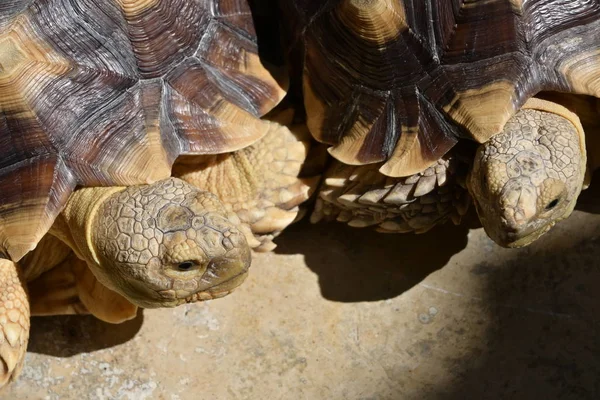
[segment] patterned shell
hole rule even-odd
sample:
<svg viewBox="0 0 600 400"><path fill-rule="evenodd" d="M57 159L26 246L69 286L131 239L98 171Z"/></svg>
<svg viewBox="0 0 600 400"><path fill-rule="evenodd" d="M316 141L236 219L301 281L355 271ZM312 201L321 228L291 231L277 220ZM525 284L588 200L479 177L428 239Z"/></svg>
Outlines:
<svg viewBox="0 0 600 400"><path fill-rule="evenodd" d="M169 176L173 162L179 154L211 154L237 150L254 142L267 132L258 118L275 106L284 95L284 91L259 61L252 16L245 0L10 0L0 2L0 226L0 252L16 261L33 248L46 232L76 186L147 184Z"/></svg>
<svg viewBox="0 0 600 400"><path fill-rule="evenodd" d="M303 90L309 128L316 139L332 146L328 149L334 157L347 164L358 165L382 162L381 173L392 177L407 176L425 169L433 164L463 137L483 142L502 130L505 123L530 97L543 90L577 93L600 97L600 0L279 0L284 14L290 22L288 36L290 48L304 57Z"/></svg>

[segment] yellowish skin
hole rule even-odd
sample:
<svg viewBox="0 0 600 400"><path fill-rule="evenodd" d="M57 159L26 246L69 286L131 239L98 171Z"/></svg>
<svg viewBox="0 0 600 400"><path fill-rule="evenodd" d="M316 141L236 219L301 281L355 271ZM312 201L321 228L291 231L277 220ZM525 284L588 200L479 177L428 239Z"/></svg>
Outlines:
<svg viewBox="0 0 600 400"><path fill-rule="evenodd" d="M302 171L310 149L311 137L305 125L291 126L293 111L289 108L271 117L280 124L273 123L265 137L254 145L233 153L204 156L190 156L180 159L173 169L173 174L198 187L206 187L222 201L226 209L236 214L249 228L248 242L255 251L271 251L275 246L272 240L277 235L297 218L300 204L307 200L318 184L320 176L302 176ZM311 155L312 159L321 157Z"/></svg>
<svg viewBox="0 0 600 400"><path fill-rule="evenodd" d="M20 372L22 368L28 340L29 336L29 305L26 292L25 287L22 283L19 270L15 264L7 260L0 260L0 280L1 284L0 289L0 385L4 385L15 378Z"/></svg>

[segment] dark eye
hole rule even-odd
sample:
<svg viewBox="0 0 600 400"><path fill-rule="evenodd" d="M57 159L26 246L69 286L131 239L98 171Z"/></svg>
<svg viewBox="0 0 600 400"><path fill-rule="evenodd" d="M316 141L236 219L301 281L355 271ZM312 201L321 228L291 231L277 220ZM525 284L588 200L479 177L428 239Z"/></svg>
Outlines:
<svg viewBox="0 0 600 400"><path fill-rule="evenodd" d="M186 261L184 262L183 262L178 265L178 269L181 271L187 271L193 268L196 265L191 261Z"/></svg>
<svg viewBox="0 0 600 400"><path fill-rule="evenodd" d="M554 199L546 206L546 210L550 210L557 206L559 202L559 199Z"/></svg>

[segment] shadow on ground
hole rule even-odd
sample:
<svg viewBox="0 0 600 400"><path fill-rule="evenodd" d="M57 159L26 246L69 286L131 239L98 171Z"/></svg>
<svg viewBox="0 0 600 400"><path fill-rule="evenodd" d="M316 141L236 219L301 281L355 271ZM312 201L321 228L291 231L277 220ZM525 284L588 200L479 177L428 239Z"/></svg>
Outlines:
<svg viewBox="0 0 600 400"><path fill-rule="evenodd" d="M32 317L31 322L31 327L28 351L32 352L60 357L68 357L78 354L113 347L131 340L139 331L143 323L143 310L139 310L136 318L121 324L112 324L104 322L90 315L82 316L78 315L41 317Z"/></svg>
<svg viewBox="0 0 600 400"><path fill-rule="evenodd" d="M447 360L456 371L455 380L443 388L438 388L438 395L431 398L452 400L457 399L600 399L600 278L600 226L592 236L579 241L564 235L560 239L568 242L561 251L548 246L535 246L517 251L506 261L493 259L488 263L469 266L471 275L485 276L487 282L485 294L481 301L491 322L485 336L463 357Z"/></svg>
<svg viewBox="0 0 600 400"><path fill-rule="evenodd" d="M588 189L582 191L578 199L577 205L576 209L582 211L595 214L600 214L600 173L595 173Z"/></svg>
<svg viewBox="0 0 600 400"><path fill-rule="evenodd" d="M396 297L413 287L431 273L445 266L453 255L457 254L466 247L469 230L481 227L477 216L472 208L460 226L454 226L450 223L440 226L425 234L380 234L369 228L360 229L348 227L344 224L335 222L310 224L307 218L291 226L276 240L277 246L275 252L279 254L304 254L306 265L318 275L322 296L328 300L344 302L374 301ZM590 188L582 192L577 205L577 210L600 215L600 174L595 174Z"/></svg>
<svg viewBox="0 0 600 400"><path fill-rule="evenodd" d="M368 228L363 229L351 228L336 222L313 224L308 223L306 219L289 227L282 236L276 240L277 246L275 252L279 254L302 254L308 267L318 275L322 296L329 300L343 302L374 301L396 297L413 287L431 273L447 264L451 257L465 248L467 243L468 227L445 224L421 235L407 234L380 234Z"/></svg>
<svg viewBox="0 0 600 400"><path fill-rule="evenodd" d="M277 254L303 255L305 265L318 276L322 296L335 302L363 302L394 298L415 286L435 270L448 266L427 280L439 283L433 295L422 288L392 302L349 305L313 303L314 307L326 307L338 316L361 311L388 308L389 313L375 321L364 318L363 323L388 327L389 342L377 341L368 348L364 331L360 339L369 360L375 357L385 360L378 368L389 367L378 391L394 386L390 381L409 383L395 387L397 397L377 397L391 399L416 398L428 400L481 399L600 399L600 291L600 225L597 217L579 214L530 247L516 250L499 250L477 230L465 251L452 258L466 248L470 223L457 227L445 225L423 235L379 235L370 230L352 229L338 223L309 224L305 221L291 226L278 240ZM120 325L106 324L92 317L79 316L34 318L29 349L33 352L64 357L116 346L132 339L142 327L143 316L140 312L136 319ZM264 368L280 377L286 366L280 362L249 368L239 363L237 351L255 360L242 340L224 345L235 354L236 373L254 371L256 379L264 380ZM208 332L216 321L222 323L220 336L227 326L227 319L210 306L198 310L198 320L207 322L191 329L196 340L201 326ZM420 311L418 307L436 305L436 319L425 324L418 320ZM333 344L354 349L353 337L350 331L330 339ZM399 340L395 349L405 349L390 354L395 336L402 334L410 339L419 338L414 348ZM276 318L266 324L275 336L285 337L286 326L275 324ZM288 304L289 318L300 319L308 325L314 322ZM393 326L381 324L401 311L406 317ZM256 317L273 314L273 303L264 303ZM216 352L215 365L224 362L218 348L206 346L202 351ZM314 344L314 333L309 329L310 349L299 347L300 351L310 353ZM422 366L410 362L418 357L407 353L421 351ZM267 353L280 351L266 344L258 350ZM255 344L256 325L247 330ZM418 396L406 397L400 394L412 389ZM587 207L595 208L594 196L587 200ZM305 268L298 259L294 266ZM339 359L349 364L352 358ZM317 323L329 323L329 317ZM340 329L339 323L330 330Z"/></svg>

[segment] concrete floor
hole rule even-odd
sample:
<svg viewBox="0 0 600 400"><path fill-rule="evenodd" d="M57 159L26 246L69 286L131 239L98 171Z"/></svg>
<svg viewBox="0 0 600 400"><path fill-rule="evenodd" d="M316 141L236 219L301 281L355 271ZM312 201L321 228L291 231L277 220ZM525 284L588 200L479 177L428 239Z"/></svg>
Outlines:
<svg viewBox="0 0 600 400"><path fill-rule="evenodd" d="M339 224L297 224L279 238L276 252L256 255L248 281L232 295L224 299L167 310L144 310L135 320L114 327L89 317L34 318L27 364L20 379L1 395L8 399L381 399L600 399L600 215L578 212L534 245L517 251L497 248L479 229L443 227L425 235L387 235L347 228Z"/></svg>

